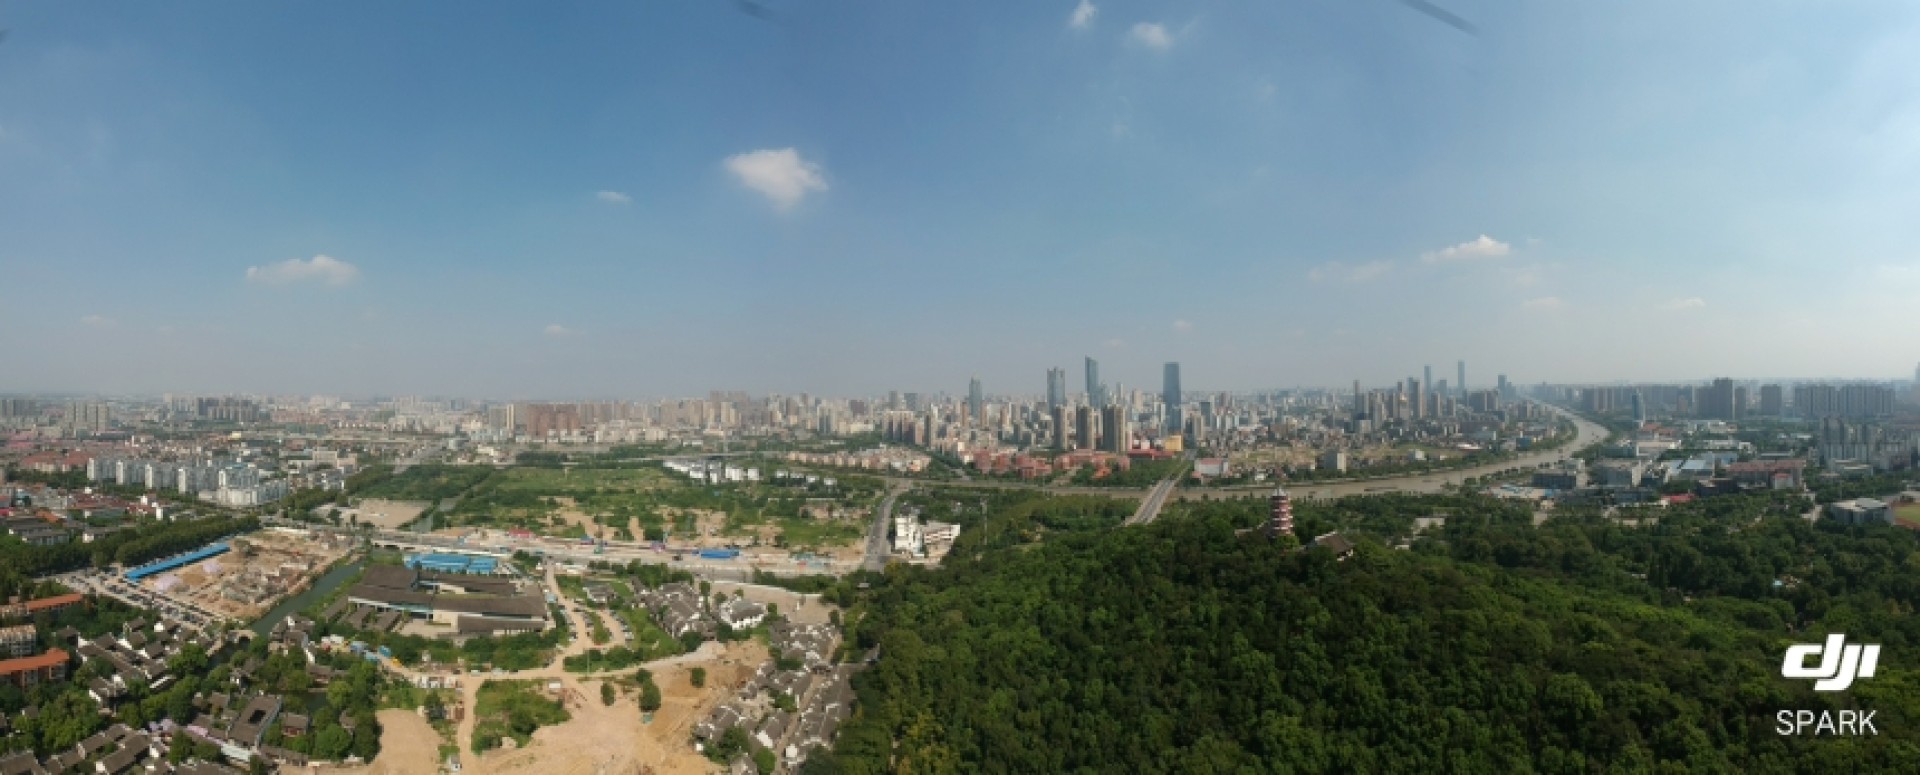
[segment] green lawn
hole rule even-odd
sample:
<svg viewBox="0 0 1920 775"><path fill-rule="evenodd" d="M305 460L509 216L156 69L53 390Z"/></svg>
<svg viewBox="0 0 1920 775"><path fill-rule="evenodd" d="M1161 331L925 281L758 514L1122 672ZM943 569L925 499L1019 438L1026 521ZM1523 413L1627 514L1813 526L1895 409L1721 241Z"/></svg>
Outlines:
<svg viewBox="0 0 1920 775"><path fill-rule="evenodd" d="M523 747L530 742L533 732L542 726L560 724L570 719L570 715L560 701L546 697L539 681L496 680L487 682L479 689L475 708L476 724L470 749L477 754L501 745L503 739L510 737Z"/></svg>
<svg viewBox="0 0 1920 775"><path fill-rule="evenodd" d="M865 525L849 520L825 520L781 518L775 520L788 548L812 548L840 546L859 541L865 533Z"/></svg>
<svg viewBox="0 0 1920 775"><path fill-rule="evenodd" d="M655 624L650 614L643 609L635 608L620 612L621 617L627 621L633 632L630 648L640 655L640 661L647 661L680 654L684 652L681 643Z"/></svg>

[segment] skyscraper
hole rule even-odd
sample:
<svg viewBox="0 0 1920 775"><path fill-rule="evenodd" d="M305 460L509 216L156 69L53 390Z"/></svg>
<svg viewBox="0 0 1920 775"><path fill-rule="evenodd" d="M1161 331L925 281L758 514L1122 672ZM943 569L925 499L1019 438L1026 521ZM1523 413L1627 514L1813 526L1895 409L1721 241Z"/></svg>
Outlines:
<svg viewBox="0 0 1920 775"><path fill-rule="evenodd" d="M1426 383L1409 378L1411 385L1412 418L1419 419L1426 417Z"/></svg>
<svg viewBox="0 0 1920 775"><path fill-rule="evenodd" d="M1181 412L1181 393L1179 363L1169 362L1164 365L1163 390L1163 399L1167 410L1165 431L1170 434L1182 433L1183 427Z"/></svg>
<svg viewBox="0 0 1920 775"><path fill-rule="evenodd" d="M1086 388L1089 404L1094 407L1103 407L1106 403L1104 391L1099 379L1097 360L1090 357L1085 357L1085 372Z"/></svg>
<svg viewBox="0 0 1920 775"><path fill-rule="evenodd" d="M1464 359L1457 362L1457 382L1454 388L1461 396L1465 396L1467 392L1467 385Z"/></svg>
<svg viewBox="0 0 1920 775"><path fill-rule="evenodd" d="M968 398L969 419L972 424L977 425L983 424L983 415L984 401L981 380L975 376L970 379Z"/></svg>
<svg viewBox="0 0 1920 775"><path fill-rule="evenodd" d="M1075 431L1077 439L1076 449L1093 449L1095 443L1094 410L1091 406L1081 405L1076 409Z"/></svg>
<svg viewBox="0 0 1920 775"><path fill-rule="evenodd" d="M1047 376L1047 400L1049 411L1064 406L1066 399L1066 382L1064 370L1056 367L1048 369Z"/></svg>
<svg viewBox="0 0 1920 775"><path fill-rule="evenodd" d="M1068 409L1063 403L1050 408L1053 426L1053 448L1057 451L1066 451L1069 431Z"/></svg>
<svg viewBox="0 0 1920 775"><path fill-rule="evenodd" d="M1633 419L1638 424L1644 425L1646 421L1646 417L1644 400L1642 394L1636 390L1631 397L1631 403Z"/></svg>
<svg viewBox="0 0 1920 775"><path fill-rule="evenodd" d="M1433 380L1432 368L1429 364L1424 366L1423 371L1423 379L1422 384L1428 392L1432 392L1435 384Z"/></svg>
<svg viewBox="0 0 1920 775"><path fill-rule="evenodd" d="M1106 451L1122 454L1126 453L1130 446L1130 432L1125 408L1117 403L1110 403L1101 409L1102 415L1103 446Z"/></svg>

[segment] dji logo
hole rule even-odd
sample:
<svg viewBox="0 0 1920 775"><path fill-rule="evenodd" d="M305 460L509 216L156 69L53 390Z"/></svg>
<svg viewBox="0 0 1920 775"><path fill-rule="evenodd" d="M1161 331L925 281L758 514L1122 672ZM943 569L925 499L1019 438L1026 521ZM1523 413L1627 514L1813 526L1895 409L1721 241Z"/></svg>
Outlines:
<svg viewBox="0 0 1920 775"><path fill-rule="evenodd" d="M1818 679L1814 685L1814 690L1824 692L1846 690L1856 678L1872 678L1874 674L1880 649L1880 645L1844 644L1844 633L1829 634L1825 644L1799 644L1788 647L1781 669L1781 676L1792 679ZM1817 655L1821 659L1816 667L1806 666L1807 657Z"/></svg>

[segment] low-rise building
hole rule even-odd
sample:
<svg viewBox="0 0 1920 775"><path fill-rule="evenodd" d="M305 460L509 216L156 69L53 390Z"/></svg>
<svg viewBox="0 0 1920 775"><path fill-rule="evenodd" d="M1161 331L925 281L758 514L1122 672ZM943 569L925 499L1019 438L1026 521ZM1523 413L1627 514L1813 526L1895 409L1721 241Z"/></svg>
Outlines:
<svg viewBox="0 0 1920 775"><path fill-rule="evenodd" d="M1828 517L1849 525L1874 524L1893 524L1893 513L1891 507L1883 501L1867 498L1861 498L1833 503L1828 506Z"/></svg>

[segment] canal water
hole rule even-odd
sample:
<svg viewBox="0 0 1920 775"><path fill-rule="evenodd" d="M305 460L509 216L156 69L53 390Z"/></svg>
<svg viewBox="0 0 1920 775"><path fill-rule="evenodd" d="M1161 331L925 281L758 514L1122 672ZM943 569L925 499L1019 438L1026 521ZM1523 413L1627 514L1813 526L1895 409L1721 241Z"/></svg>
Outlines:
<svg viewBox="0 0 1920 775"><path fill-rule="evenodd" d="M253 624L251 628L257 635L267 636L275 624L287 616L297 613L317 600L322 599L365 566L365 558L361 557L352 561L336 565L306 590L299 594L286 599Z"/></svg>

